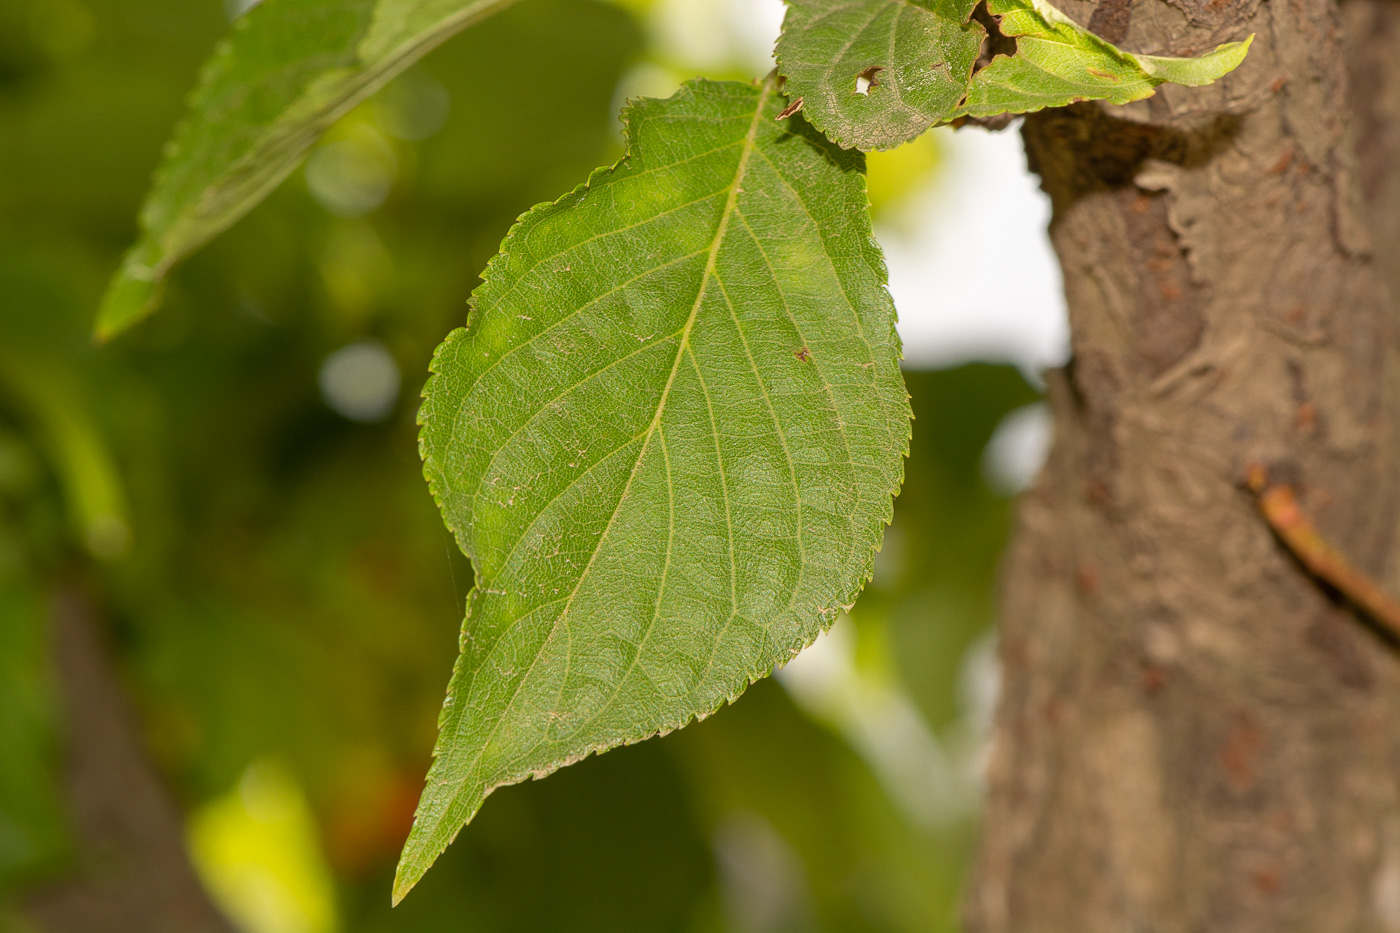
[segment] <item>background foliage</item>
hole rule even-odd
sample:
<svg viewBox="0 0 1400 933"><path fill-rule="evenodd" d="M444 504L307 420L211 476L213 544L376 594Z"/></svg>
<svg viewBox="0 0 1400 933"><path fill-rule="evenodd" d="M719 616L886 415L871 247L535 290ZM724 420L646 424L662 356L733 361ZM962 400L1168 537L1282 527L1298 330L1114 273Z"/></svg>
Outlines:
<svg viewBox="0 0 1400 933"><path fill-rule="evenodd" d="M8 0L0 5L0 895L17 930L27 896L80 867L58 787L66 734L52 669L50 610L57 593L84 591L98 608L153 756L188 815L191 853L222 905L247 931L624 930L949 930L976 809L972 775L985 691L993 571L1007 525L1007 503L984 479L983 453L998 423L1036 395L1014 368L986 365L908 374L916 420L906 488L873 584L852 616L776 681L761 682L731 708L665 741L610 752L550 779L501 790L401 909L388 911L390 878L427 762L470 578L423 485L412 422L431 350L461 320L476 277L519 212L568 189L621 151L615 111L627 93L666 93L688 65L657 39L649 4L532 0L468 30L338 125L288 184L174 276L162 315L101 350L88 335L102 291L134 233L134 213L199 65L237 13L214 0ZM874 162L871 189L893 202L936 158ZM707 75L749 77L749 64L706 62Z"/></svg>

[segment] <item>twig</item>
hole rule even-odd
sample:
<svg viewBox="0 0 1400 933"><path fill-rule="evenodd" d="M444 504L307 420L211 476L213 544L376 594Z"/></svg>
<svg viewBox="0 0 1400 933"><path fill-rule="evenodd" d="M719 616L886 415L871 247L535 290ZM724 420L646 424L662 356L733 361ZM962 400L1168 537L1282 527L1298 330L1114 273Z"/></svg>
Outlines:
<svg viewBox="0 0 1400 933"><path fill-rule="evenodd" d="M1396 639L1400 639L1400 603L1392 597L1371 577L1351 564L1340 551L1327 542L1303 510L1291 484L1270 481L1267 469L1258 463L1249 467L1246 485L1254 494L1263 517L1277 536L1312 574L1333 588Z"/></svg>

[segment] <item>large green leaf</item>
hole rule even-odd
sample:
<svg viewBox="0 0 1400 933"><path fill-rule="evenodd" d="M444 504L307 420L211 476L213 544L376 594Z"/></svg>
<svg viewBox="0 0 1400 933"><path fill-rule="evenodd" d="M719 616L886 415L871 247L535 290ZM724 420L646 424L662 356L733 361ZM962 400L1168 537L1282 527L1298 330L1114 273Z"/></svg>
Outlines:
<svg viewBox="0 0 1400 933"><path fill-rule="evenodd" d="M1001 33L1016 40L1016 53L996 56L985 68L973 71L986 31L971 18L976 0L788 0L789 8L777 50L780 71L788 81L787 91L813 123L841 145L863 149L889 149L915 138L931 126L962 117L1027 112L1083 100L1106 100L1121 104L1148 97L1160 83L1209 84L1242 62L1250 42L1227 44L1202 57L1190 59L1139 56L1124 52L1079 26L1044 0L988 0L989 13L1000 18Z"/></svg>
<svg viewBox="0 0 1400 933"><path fill-rule="evenodd" d="M438 348L421 415L426 473L446 520L477 571L433 764L396 880L395 899L402 899L494 788L545 774L592 753L666 732L710 713L800 650L854 600L868 575L901 478L910 421L882 258L870 235L861 155L840 151L800 120L775 121L784 104L772 78L760 86L696 81L667 101L640 101L628 112L630 155L559 202L532 210L510 234L476 294L470 322Z"/></svg>
<svg viewBox="0 0 1400 933"><path fill-rule="evenodd" d="M336 120L408 66L461 29L505 7L516 0L266 0L235 22L233 33L207 63L187 116L172 141L141 211L142 237L127 253L106 294L97 320L97 335L104 339L117 335L151 313L159 302L164 282L173 266L247 213L298 165L309 148Z"/></svg>

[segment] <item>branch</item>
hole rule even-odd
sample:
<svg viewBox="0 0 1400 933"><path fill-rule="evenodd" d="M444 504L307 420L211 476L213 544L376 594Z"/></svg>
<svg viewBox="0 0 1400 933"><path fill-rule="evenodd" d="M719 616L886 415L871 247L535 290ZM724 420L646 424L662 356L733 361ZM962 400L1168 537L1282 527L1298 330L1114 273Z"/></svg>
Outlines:
<svg viewBox="0 0 1400 933"><path fill-rule="evenodd" d="M1246 485L1255 496L1261 514L1277 536L1310 573L1333 588L1393 637L1400 641L1400 604L1366 573L1357 568L1336 548L1329 544L1303 510L1291 485L1271 480L1265 467L1259 464L1249 466Z"/></svg>

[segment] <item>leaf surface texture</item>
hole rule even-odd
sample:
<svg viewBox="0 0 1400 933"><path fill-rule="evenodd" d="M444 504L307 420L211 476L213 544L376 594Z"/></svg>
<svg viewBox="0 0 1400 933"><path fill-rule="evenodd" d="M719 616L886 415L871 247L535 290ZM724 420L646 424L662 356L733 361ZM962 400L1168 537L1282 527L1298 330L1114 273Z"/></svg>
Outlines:
<svg viewBox="0 0 1400 933"><path fill-rule="evenodd" d="M989 13L999 18L1002 34L1016 39L1016 54L997 56L982 69L975 68L986 32L972 17L975 0L790 0L776 54L789 97L799 100L812 124L843 146L867 150L893 148L918 136L930 127L964 117L1027 112L1089 99L1125 103L1147 97L1162 83L1207 84L1229 72L1243 60L1249 41L1224 45L1203 56L1189 59L1133 55L1090 33L1043 0L988 0Z"/></svg>
<svg viewBox="0 0 1400 933"><path fill-rule="evenodd" d="M1088 31L1043 0L988 0L990 11L999 16L1002 33L1017 39L1017 54L997 57L973 77L965 103L956 110L956 116L988 116L1008 112L1029 112L1091 99L1123 104L1151 96L1158 85L1168 82L1193 86L1209 84L1236 68L1244 59L1251 40L1226 44L1198 58L1178 58L1130 54Z"/></svg>
<svg viewBox="0 0 1400 933"><path fill-rule="evenodd" d="M158 306L165 279L174 265L245 215L298 165L308 150L336 120L437 45L465 27L516 1L512 0L266 0L235 21L232 35L218 48L205 67L185 119L172 139L140 214L141 238L127 253L104 298L97 320L98 337L116 336L152 312Z"/></svg>
<svg viewBox="0 0 1400 933"><path fill-rule="evenodd" d="M596 752L672 730L713 711L803 648L855 598L867 578L900 481L910 424L884 264L870 233L861 154L837 149L800 119L775 121L785 102L771 79L762 85L694 82L666 101L641 100L628 111L629 156L559 202L534 209L511 232L475 294L470 320L438 349L420 418L425 471L444 516L477 572L432 768L396 881L395 899L406 894L494 788L549 772Z"/></svg>

